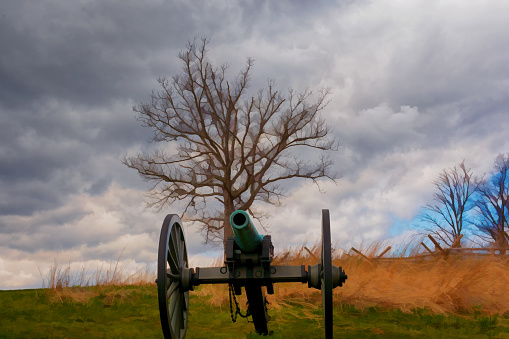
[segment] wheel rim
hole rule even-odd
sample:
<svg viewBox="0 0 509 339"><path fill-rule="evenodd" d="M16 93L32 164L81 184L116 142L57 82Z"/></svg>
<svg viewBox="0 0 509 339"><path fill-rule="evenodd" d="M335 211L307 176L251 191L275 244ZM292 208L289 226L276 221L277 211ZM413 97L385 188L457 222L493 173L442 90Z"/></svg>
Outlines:
<svg viewBox="0 0 509 339"><path fill-rule="evenodd" d="M332 269L331 246L330 219L329 210L324 208L322 211L322 240L321 263L321 284L322 302L324 318L325 338L333 338L333 311L332 307L333 299L333 290Z"/></svg>
<svg viewBox="0 0 509 339"><path fill-rule="evenodd" d="M157 278L159 309L162 329L165 338L176 339L180 339L185 337L187 325L189 304L189 291L181 292L180 287L180 274L183 268L188 268L188 259L185 238L180 218L174 214L170 214L164 219L160 236L158 256L158 267Z"/></svg>

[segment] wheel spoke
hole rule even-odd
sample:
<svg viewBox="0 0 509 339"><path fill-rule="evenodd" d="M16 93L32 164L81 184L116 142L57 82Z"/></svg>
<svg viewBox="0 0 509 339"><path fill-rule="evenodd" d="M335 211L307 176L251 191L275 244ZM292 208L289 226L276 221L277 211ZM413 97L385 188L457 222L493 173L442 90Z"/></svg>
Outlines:
<svg viewBox="0 0 509 339"><path fill-rule="evenodd" d="M169 303L169 311L168 316L170 325L172 325L172 320L174 316L176 310L176 306L178 301L178 297L177 295L173 295Z"/></svg>
<svg viewBox="0 0 509 339"><path fill-rule="evenodd" d="M182 242L183 242L181 235L180 233L178 238L180 247L179 256L179 262L180 266L185 266L184 259L184 251Z"/></svg>
<svg viewBox="0 0 509 339"><path fill-rule="evenodd" d="M179 229L179 236L178 238L180 246L179 258L179 262L181 266L185 266L184 259L184 252L185 250L183 242L182 230Z"/></svg>
<svg viewBox="0 0 509 339"><path fill-rule="evenodd" d="M184 315L185 319L184 320L186 324L187 322L189 306L189 292L188 292L186 293L185 294L185 310Z"/></svg>
<svg viewBox="0 0 509 339"><path fill-rule="evenodd" d="M176 254L175 253L175 249L169 244L170 245L168 249L168 259L167 261L170 267L172 273L177 273L179 272L179 268Z"/></svg>
<svg viewBox="0 0 509 339"><path fill-rule="evenodd" d="M177 245L175 237L175 227L172 227L170 234L170 238L172 247L174 248L175 252L177 252Z"/></svg>
<svg viewBox="0 0 509 339"><path fill-rule="evenodd" d="M188 293L184 293L184 297L183 310L186 311L188 310L189 297Z"/></svg>
<svg viewBox="0 0 509 339"><path fill-rule="evenodd" d="M181 307L179 317L179 323L178 321L179 327L180 329L184 328L184 317L185 307L186 309L184 294L182 294L180 295L181 303L180 302Z"/></svg>
<svg viewBox="0 0 509 339"><path fill-rule="evenodd" d="M175 295L175 304L171 318L172 327L174 331L178 338L180 335L180 320L179 322L180 315L182 311L181 302L181 295L179 294L180 295Z"/></svg>
<svg viewBox="0 0 509 339"><path fill-rule="evenodd" d="M167 278L169 278L171 280L176 281L174 280L179 280L179 276L178 274L174 274L170 272L172 271L167 271Z"/></svg>
<svg viewBox="0 0 509 339"><path fill-rule="evenodd" d="M174 330L175 336L176 338L180 338L180 327L177 320L176 320L172 326ZM178 313L175 317L176 319L179 318L179 314L181 313Z"/></svg>
<svg viewBox="0 0 509 339"><path fill-rule="evenodd" d="M174 281L170 286L167 291L167 299L168 301L177 289L179 284L178 281Z"/></svg>
<svg viewBox="0 0 509 339"><path fill-rule="evenodd" d="M179 268L182 266L181 257L182 247L181 249L180 233L178 228L176 226L173 231L174 231L173 236L174 236L173 240L175 244L176 256L176 258L177 264Z"/></svg>

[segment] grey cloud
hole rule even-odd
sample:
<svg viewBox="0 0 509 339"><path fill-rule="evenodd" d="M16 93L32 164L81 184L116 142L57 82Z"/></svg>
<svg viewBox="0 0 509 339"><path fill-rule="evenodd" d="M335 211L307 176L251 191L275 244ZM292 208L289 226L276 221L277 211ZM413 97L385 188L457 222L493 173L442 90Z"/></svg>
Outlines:
<svg viewBox="0 0 509 339"><path fill-rule="evenodd" d="M346 23L338 28L345 48L354 55L358 56L359 65L366 64L366 73L360 68L355 79L356 93L352 96L350 104L357 110L370 108L383 101L395 108L404 105L417 106L422 111L470 97L498 96L508 91L504 84L509 75L506 65L509 57L509 38L506 33L506 18L501 14L509 9L506 3L485 2L470 6L458 6L453 10L446 3L431 3L424 9L425 13L418 13L413 6L393 7L387 3L379 3L372 6L357 9L356 13L359 17L359 21L346 20ZM385 67L373 69L366 62Z"/></svg>
<svg viewBox="0 0 509 339"><path fill-rule="evenodd" d="M31 215L34 211L51 209L56 208L65 202L65 198L69 193L69 191L74 191L79 188L72 182L62 182L61 178L56 182L48 182L38 179L31 179L27 178L27 182L23 183L2 183L0 186L1 191L0 200L0 215L17 215L26 216ZM0 228L4 228L1 224Z"/></svg>
<svg viewBox="0 0 509 339"><path fill-rule="evenodd" d="M120 163L120 157L132 145L148 138L147 131L140 127L133 114L129 114L130 105L111 106L96 110L87 109L78 105L74 107L68 104L54 100L50 102L40 102L38 106L33 105L33 110L3 110L6 114L2 116L3 123L0 128L0 159L1 215L12 214L29 215L35 211L56 207L65 202L68 195L77 193L88 188L98 192L94 183L102 176L116 177L119 171L126 170Z"/></svg>
<svg viewBox="0 0 509 339"><path fill-rule="evenodd" d="M92 196L102 195L107 189L108 189L111 184L113 180L113 179L111 175L107 175L94 182L93 183L89 188L84 191Z"/></svg>
<svg viewBox="0 0 509 339"><path fill-rule="evenodd" d="M87 105L95 105L109 101L115 98L130 98L140 87L135 85L149 75L154 54L170 50L170 57L174 56L177 50L194 30L194 23L186 6L178 3L167 3L162 5L134 2L124 2L115 4L110 2L92 2L84 6L77 6L64 1L44 1L36 2L20 1L15 4L11 3L4 11L9 14L0 22L0 40L10 47L4 50L0 58L0 74L2 75L0 85L0 102L8 106L25 104L44 97L53 97Z"/></svg>
<svg viewBox="0 0 509 339"><path fill-rule="evenodd" d="M383 156L387 151L392 152L396 150L407 150L420 144L424 136L418 131L419 117L420 113L416 107L402 107L396 112L386 105L381 106L360 112L354 117L350 117L341 123L342 129L339 133L348 145L353 145L358 153L369 156Z"/></svg>
<svg viewBox="0 0 509 339"><path fill-rule="evenodd" d="M504 24L495 22L499 27L499 33L487 36L475 36L474 32L479 30L479 27L470 27L462 33L458 32L453 36L442 33L436 35L431 33L428 39L407 45L400 53L393 58L390 68L391 79L387 79L390 85L386 87L386 95L393 98L394 103L407 102L425 109L447 103L452 100L461 101L467 96L482 97L495 97L508 92L503 84L509 75L506 65L506 61L509 54L509 38L502 33ZM483 50L483 45L490 41L501 44L496 48L496 52Z"/></svg>
<svg viewBox="0 0 509 339"><path fill-rule="evenodd" d="M2 234L20 234L27 233L33 235L40 232L43 227L53 226L57 227L79 221L86 216L93 212L81 206L77 206L70 204L61 204L57 208L53 208L37 213L32 212L30 216L23 213L13 214L0 216L0 230ZM30 245L35 248L36 242L32 241ZM20 201L17 202L21 206L25 205Z"/></svg>

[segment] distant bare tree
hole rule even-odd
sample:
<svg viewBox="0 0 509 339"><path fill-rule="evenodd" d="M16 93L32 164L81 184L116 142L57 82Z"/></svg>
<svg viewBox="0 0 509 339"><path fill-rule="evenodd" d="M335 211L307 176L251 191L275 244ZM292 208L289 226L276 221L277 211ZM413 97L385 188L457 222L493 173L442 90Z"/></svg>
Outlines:
<svg viewBox="0 0 509 339"><path fill-rule="evenodd" d="M509 153L505 155L499 154L495 160L493 170L489 179L482 180L479 184L477 198L475 206L476 206L477 215L473 223L481 233L480 237L485 240L494 242L494 245L499 248L506 248L508 245L508 241L503 233L508 226L509 214Z"/></svg>
<svg viewBox="0 0 509 339"><path fill-rule="evenodd" d="M274 81L269 81L267 88L250 97L246 93L253 61L248 58L245 67L232 82L226 80L227 64L216 69L207 58L207 39L202 39L201 43L189 42L185 51L178 54L183 64L183 72L169 80L162 78L158 80L163 90L151 94L151 102L133 107L143 125L154 130L153 142L164 142L168 148L150 153L124 157L122 162L129 167L137 170L144 180L155 182L149 194L152 200L149 205L160 208L175 201L189 199L182 216L184 220L201 222L206 241L225 241L232 232L229 222L229 215L236 209L246 210L259 221L262 216L252 206L255 200L279 206L286 191L277 184L283 180L293 178L305 178L313 180L321 192L317 179L325 177L335 181L339 175L330 172L333 161L322 154L318 163L309 164L286 152L291 148L302 146L323 150L337 150L340 144L333 140L323 140L331 131L318 114L326 105L330 89L319 90L315 98L309 90L299 94L291 90L284 98L274 87ZM210 200L219 202L223 207L212 212L205 208Z"/></svg>
<svg viewBox="0 0 509 339"><path fill-rule="evenodd" d="M461 247L460 240L457 241L461 234L467 224L466 220L466 212L474 206L469 202L478 185L474 179L471 169L466 170L464 161L453 168L443 170L438 177L433 183L437 190L433 196L433 203L426 205L420 219L431 227L425 227L427 232L435 235L441 239L447 246Z"/></svg>

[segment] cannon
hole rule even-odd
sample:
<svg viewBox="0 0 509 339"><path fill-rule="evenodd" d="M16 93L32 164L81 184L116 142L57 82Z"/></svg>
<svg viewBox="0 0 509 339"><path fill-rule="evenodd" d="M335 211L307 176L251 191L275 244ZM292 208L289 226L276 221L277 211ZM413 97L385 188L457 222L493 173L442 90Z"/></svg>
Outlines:
<svg viewBox="0 0 509 339"><path fill-rule="evenodd" d="M176 214L170 214L165 217L161 231L158 252L157 277L158 300L162 330L165 338L184 338L186 333L189 308L189 291L193 291L196 286L203 284L229 284L231 317L234 322L238 313L243 317L251 315L256 332L262 335L269 335L266 294L274 294L273 283L290 282L308 283L308 287L321 290L324 321L324 333L326 339L333 338L333 289L345 283L347 276L341 267L332 265L331 247L330 218L328 209L322 209L322 236L321 261L315 265L285 266L271 264L274 256L274 249L270 235L260 235L252 223L247 213L241 209L231 213L230 220L235 236L228 238L224 250L224 267L189 267L188 257L184 232L181 220ZM235 296L242 293L243 287L248 301L248 309L245 316L240 313ZM232 296L237 305L234 318L231 300Z"/></svg>

